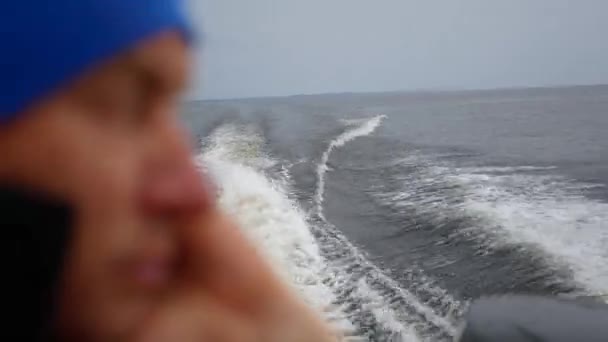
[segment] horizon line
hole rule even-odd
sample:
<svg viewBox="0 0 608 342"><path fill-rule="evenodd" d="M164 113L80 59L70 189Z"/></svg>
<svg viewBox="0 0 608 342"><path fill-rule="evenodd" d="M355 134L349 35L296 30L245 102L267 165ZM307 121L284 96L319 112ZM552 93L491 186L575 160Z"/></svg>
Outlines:
<svg viewBox="0 0 608 342"><path fill-rule="evenodd" d="M483 88L428 88L392 90L388 90L384 91L380 90L376 91L372 90L368 91L347 91L337 92L315 93L298 93L286 95L247 96L243 97L229 97L219 98L197 99L190 99L183 101L187 103L206 102L216 102L229 101L250 100L273 99L300 97L330 96L349 95L354 95L389 94L393 93L410 94L433 93L447 93L497 91L520 90L532 90L553 89L574 88L599 87L608 86L608 83L592 83L590 84L567 84L545 85L515 86L503 86Z"/></svg>

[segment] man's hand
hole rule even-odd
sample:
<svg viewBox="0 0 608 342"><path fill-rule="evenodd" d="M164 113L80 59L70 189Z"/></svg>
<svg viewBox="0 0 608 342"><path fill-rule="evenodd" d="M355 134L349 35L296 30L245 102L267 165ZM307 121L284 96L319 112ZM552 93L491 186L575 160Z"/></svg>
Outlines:
<svg viewBox="0 0 608 342"><path fill-rule="evenodd" d="M136 342L192 341L217 341L322 342L335 340L330 332L311 310L306 307L276 276L231 221L216 208L205 211L196 221L185 223L181 235L185 252L180 278L174 289L162 306L151 316L141 328Z"/></svg>

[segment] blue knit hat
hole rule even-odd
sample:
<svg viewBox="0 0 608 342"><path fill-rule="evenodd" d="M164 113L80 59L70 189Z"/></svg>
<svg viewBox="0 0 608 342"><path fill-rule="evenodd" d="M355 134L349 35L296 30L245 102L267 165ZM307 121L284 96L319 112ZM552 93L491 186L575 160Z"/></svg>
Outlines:
<svg viewBox="0 0 608 342"><path fill-rule="evenodd" d="M73 79L90 67L128 48L139 41L164 30L175 29L182 33L186 39L190 39L190 31L182 9L181 0L0 0L0 123L6 122L15 117L30 104Z"/></svg>

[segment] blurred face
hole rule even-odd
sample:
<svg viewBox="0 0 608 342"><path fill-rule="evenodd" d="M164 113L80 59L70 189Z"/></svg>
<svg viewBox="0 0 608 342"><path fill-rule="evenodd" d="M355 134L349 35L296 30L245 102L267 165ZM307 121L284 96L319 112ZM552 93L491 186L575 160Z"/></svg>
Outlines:
<svg viewBox="0 0 608 342"><path fill-rule="evenodd" d="M185 85L189 69L188 49L177 34L168 33L143 42L135 48L96 68L73 83L31 108L26 114L6 128L0 128L0 153L3 157L0 173L0 180L21 183L53 193L75 205L77 220L70 251L66 262L59 323L67 335L78 340L112 340L126 331L146 314L154 303L164 295L172 280L179 258L179 248L174 226L210 206L210 197L191 160L187 135L180 129L177 111L179 93Z"/></svg>
<svg viewBox="0 0 608 342"><path fill-rule="evenodd" d="M177 34L167 33L141 43L133 49L94 69L71 84L35 105L8 126L0 127L0 182L20 184L52 194L74 206L76 219L59 289L56 327L62 339L78 341L303 341L334 341L333 336L311 311L279 281L270 268L231 222L214 204L213 195L191 160L187 136L178 125L177 102L189 71L188 49Z"/></svg>

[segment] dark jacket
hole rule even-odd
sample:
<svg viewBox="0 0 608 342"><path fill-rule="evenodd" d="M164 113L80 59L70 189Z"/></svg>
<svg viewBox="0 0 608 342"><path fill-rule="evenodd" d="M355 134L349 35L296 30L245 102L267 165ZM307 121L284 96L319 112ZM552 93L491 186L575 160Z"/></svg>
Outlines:
<svg viewBox="0 0 608 342"><path fill-rule="evenodd" d="M0 334L2 341L45 341L54 340L53 322L55 310L57 287L68 243L72 221L72 215L68 207L50 198L12 187L0 187L0 228L2 232L2 245L0 251L3 265L0 270L3 274L2 281L6 286L2 294L3 298L1 302L7 317Z"/></svg>

